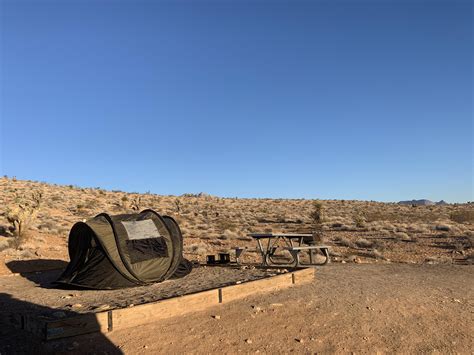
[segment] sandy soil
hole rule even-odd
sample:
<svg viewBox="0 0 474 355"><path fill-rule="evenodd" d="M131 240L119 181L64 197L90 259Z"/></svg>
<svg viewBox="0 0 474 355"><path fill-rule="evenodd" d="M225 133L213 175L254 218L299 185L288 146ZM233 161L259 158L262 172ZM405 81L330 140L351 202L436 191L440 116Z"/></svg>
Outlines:
<svg viewBox="0 0 474 355"><path fill-rule="evenodd" d="M451 353L470 354L474 346L474 284L472 280L474 266L438 265L405 265L397 264L375 265L333 264L318 269L314 283L264 295L257 295L191 315L179 317L158 323L145 325L130 329L113 331L105 336L101 334L87 335L42 344L33 342L30 337L20 334L4 334L0 341L3 346L2 354L34 348L36 353L47 352L97 353L102 354L181 353L185 352L200 353L218 352L229 353L243 352L248 353L262 352L273 353L361 353Z"/></svg>

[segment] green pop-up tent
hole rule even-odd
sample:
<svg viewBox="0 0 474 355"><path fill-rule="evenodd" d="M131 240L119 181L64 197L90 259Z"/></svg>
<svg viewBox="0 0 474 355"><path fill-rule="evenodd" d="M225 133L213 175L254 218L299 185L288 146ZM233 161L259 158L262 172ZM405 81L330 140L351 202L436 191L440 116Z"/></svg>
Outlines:
<svg viewBox="0 0 474 355"><path fill-rule="evenodd" d="M191 272L192 267L190 262L183 258L183 238L177 222L169 216L161 216L153 210L145 210L137 214L126 214L111 216L103 213L85 222L77 222L70 231L68 245L70 262L56 283L96 289L113 289L147 284L185 276Z"/></svg>

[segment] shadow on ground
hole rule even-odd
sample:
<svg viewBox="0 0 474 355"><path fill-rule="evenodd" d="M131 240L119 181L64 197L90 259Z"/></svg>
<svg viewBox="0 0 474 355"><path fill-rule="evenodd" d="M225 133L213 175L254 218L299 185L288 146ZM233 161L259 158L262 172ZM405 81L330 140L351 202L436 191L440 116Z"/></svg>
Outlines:
<svg viewBox="0 0 474 355"><path fill-rule="evenodd" d="M50 317L58 310L47 307L16 299L10 295L5 293L0 293L0 354L4 355L9 354L40 354L71 353L83 354L87 353L91 346L102 349L106 354L122 354L122 352L101 333L95 333L93 337L93 344L88 338L82 337L80 342L74 340L74 338L67 338L49 341L42 340L41 334L35 335L23 329L27 325L24 316L27 315L34 319L39 320L46 315ZM68 311L68 318L79 314ZM97 322L97 329L100 327Z"/></svg>
<svg viewBox="0 0 474 355"><path fill-rule="evenodd" d="M36 272L48 270L59 269L64 269L68 264L66 261L57 259L34 259L32 260L16 260L7 262L6 265L12 273L23 273Z"/></svg>

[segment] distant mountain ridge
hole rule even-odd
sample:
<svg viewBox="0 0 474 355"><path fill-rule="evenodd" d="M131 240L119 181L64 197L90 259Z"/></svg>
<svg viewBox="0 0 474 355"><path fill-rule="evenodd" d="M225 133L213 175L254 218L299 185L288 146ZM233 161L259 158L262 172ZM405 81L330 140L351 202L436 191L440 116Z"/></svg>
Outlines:
<svg viewBox="0 0 474 355"><path fill-rule="evenodd" d="M430 200L425 199L422 199L418 200L410 200L397 202L399 203L397 204L406 205L424 206L437 205L447 205L448 203L443 200L441 200L438 202L434 202Z"/></svg>

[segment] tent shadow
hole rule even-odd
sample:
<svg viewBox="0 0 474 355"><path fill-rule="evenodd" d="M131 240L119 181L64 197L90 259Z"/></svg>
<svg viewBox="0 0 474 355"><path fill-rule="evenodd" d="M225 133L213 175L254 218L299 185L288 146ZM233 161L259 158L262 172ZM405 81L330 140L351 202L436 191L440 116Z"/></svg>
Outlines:
<svg viewBox="0 0 474 355"><path fill-rule="evenodd" d="M12 273L24 273L44 271L49 270L59 269L63 269L69 264L66 261L57 259L33 259L31 260L19 260L9 261L6 265Z"/></svg>
<svg viewBox="0 0 474 355"><path fill-rule="evenodd" d="M13 273L18 273L23 277L33 282L40 287L45 288L65 288L54 283L62 273L67 264L65 261L53 259L37 259L35 260L25 260L11 261L5 264Z"/></svg>
<svg viewBox="0 0 474 355"><path fill-rule="evenodd" d="M0 354L41 354L64 353L80 354L89 353L123 354L122 351L101 333L96 333L48 341L46 342L38 337L33 335L25 330L15 328L12 324L16 323L18 327L18 322L12 322L12 319L18 319L19 314L50 314L54 312L54 309L40 305L16 299L10 295L5 293L0 293ZM75 312L68 312L68 316L74 316Z"/></svg>

